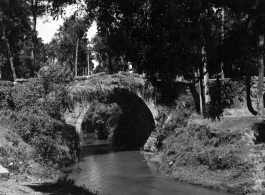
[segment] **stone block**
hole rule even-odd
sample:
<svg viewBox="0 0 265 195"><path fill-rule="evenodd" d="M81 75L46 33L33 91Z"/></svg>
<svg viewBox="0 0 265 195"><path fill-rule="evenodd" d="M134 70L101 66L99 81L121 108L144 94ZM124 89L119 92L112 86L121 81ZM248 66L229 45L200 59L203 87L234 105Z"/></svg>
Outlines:
<svg viewBox="0 0 265 195"><path fill-rule="evenodd" d="M9 179L9 171L1 165L0 166L0 179Z"/></svg>

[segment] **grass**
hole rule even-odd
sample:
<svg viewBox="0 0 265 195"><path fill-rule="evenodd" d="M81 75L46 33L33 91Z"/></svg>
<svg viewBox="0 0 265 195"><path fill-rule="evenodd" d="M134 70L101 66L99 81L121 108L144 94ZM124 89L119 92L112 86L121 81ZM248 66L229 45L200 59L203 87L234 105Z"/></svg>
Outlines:
<svg viewBox="0 0 265 195"><path fill-rule="evenodd" d="M203 119L205 120L198 119L194 119L193 122L195 122L198 124L204 125L208 125L213 129L223 129L238 130L248 128L253 124L261 121L256 118L258 117L252 116L247 116L245 117L225 117L223 118L219 121L213 121L210 119Z"/></svg>
<svg viewBox="0 0 265 195"><path fill-rule="evenodd" d="M101 73L89 76L85 81L79 80L71 85L68 90L67 102L71 107L77 102L82 103L86 102L101 101L106 99L112 92L114 88L127 89L131 92L138 93L138 92L143 93L144 97L148 98L152 92L152 91L145 89L145 80L141 78L138 74L132 74L124 72L119 72L118 74L108 75Z"/></svg>
<svg viewBox="0 0 265 195"><path fill-rule="evenodd" d="M95 194L88 190L83 186L76 186L74 180L69 180L65 174L62 178L61 176L56 182L52 180L62 174L54 169L47 179L47 171L52 171L45 168L48 168L35 162L30 158L29 153L31 150L33 153L33 149L27 144L6 124L0 124L0 164L4 165L11 173L10 179L7 181L0 181L0 194L41 194L58 195L56 194L73 195L91 195ZM10 163L14 163L11 167Z"/></svg>
<svg viewBox="0 0 265 195"><path fill-rule="evenodd" d="M264 158L265 150L264 140L257 143L256 140L262 130L257 128L263 128L265 124L253 117L231 117L222 119L220 122L215 122L205 119L194 119L184 128L175 130L164 142L163 149L164 154L161 169L166 175L181 181L223 190L239 194L262 194L265 190L264 186L265 178L263 172L265 168Z"/></svg>

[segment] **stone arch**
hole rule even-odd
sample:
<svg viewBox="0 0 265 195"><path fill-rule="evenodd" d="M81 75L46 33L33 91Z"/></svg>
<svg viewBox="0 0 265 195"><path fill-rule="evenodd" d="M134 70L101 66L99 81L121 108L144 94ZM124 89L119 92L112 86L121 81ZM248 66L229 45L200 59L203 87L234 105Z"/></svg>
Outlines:
<svg viewBox="0 0 265 195"><path fill-rule="evenodd" d="M106 99L95 101L101 103L116 103L121 109L124 114L121 122L125 128L124 130L131 139L132 137L132 142L128 139L127 141L131 146L133 141L137 147L143 146L148 137L155 128L155 119L158 113L155 103L152 98L146 99L142 96L141 90L131 90L127 87L119 86L116 85L112 86L108 86L111 92L109 94ZM66 122L67 123L75 126L77 132L81 135L82 133L82 125L85 116L88 111L91 107L92 103L88 100L78 101L77 100L73 102L72 110L68 109L64 114ZM124 134L121 129L117 128L119 132L115 138L119 139L119 133ZM82 86L85 85L86 82L82 82ZM80 83L75 84L80 86ZM125 126L128 122L128 127ZM131 128L133 126L136 128ZM135 130L134 132L131 130Z"/></svg>

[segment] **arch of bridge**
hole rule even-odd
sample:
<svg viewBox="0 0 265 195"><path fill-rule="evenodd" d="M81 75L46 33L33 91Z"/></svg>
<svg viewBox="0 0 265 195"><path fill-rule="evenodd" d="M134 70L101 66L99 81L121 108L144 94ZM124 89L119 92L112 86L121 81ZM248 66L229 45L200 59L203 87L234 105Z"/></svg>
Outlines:
<svg viewBox="0 0 265 195"><path fill-rule="evenodd" d="M77 78L70 88L70 92L72 96L76 96L75 95L74 89L78 87L89 93L91 83L95 83L99 84L103 88L107 88L106 90L113 92L116 88L120 89L127 90L133 94L137 95L143 101L150 111L154 120L158 114L157 108L155 102L152 98L145 98L143 93L143 89L145 84L145 80L139 74L124 72L120 72L117 74L108 75L105 73L101 73ZM82 134L82 124L85 116L92 104L92 102L86 99L79 99L73 101L71 108L69 107L64 114L65 121L69 124L75 126L77 133ZM132 86L129 85L138 86L132 90Z"/></svg>

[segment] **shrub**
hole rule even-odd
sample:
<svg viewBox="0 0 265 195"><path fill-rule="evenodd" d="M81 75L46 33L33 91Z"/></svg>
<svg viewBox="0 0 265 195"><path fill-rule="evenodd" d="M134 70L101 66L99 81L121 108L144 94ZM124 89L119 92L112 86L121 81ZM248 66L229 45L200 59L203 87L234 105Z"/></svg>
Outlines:
<svg viewBox="0 0 265 195"><path fill-rule="evenodd" d="M65 126L68 126L62 122L64 121L57 120L36 110L28 110L24 109L20 112L17 112L16 124L16 128L20 136L28 143L34 147L40 159L42 159L47 163L60 167L67 165L73 162L74 156L74 144L70 144L75 142L78 140L74 129L70 129ZM66 139L66 134L72 134L73 136Z"/></svg>
<svg viewBox="0 0 265 195"><path fill-rule="evenodd" d="M29 169L32 165L32 160L35 153L35 152L31 147L21 140L21 138L14 133L9 132L5 134L5 138L7 141L0 146L0 155L1 159L0 164L4 165L3 166L8 168L11 172L20 173L30 173Z"/></svg>
<svg viewBox="0 0 265 195"><path fill-rule="evenodd" d="M84 119L84 122L88 124L91 129L89 129L89 132L94 132L98 135L98 139L107 139L111 144L113 141L113 133L118 127L119 122L122 112L117 104L113 103L106 104L100 103L95 103L93 104L92 104L90 109L87 113Z"/></svg>
<svg viewBox="0 0 265 195"><path fill-rule="evenodd" d="M93 128L98 135L99 138L108 138L109 142L116 146L121 146L131 148L139 148L143 146L151 132L154 128L154 120L152 114L143 100L134 93L126 89L115 88L112 93L107 96L103 103L96 101L89 111L85 118L86 123L87 123L89 127L91 122L91 128Z"/></svg>
<svg viewBox="0 0 265 195"><path fill-rule="evenodd" d="M92 121L93 128L98 137L98 139L107 139L109 134L108 130L108 126L107 124L109 119L111 115L111 113L110 113L107 105L101 104L97 104L95 111L93 114Z"/></svg>
<svg viewBox="0 0 265 195"><path fill-rule="evenodd" d="M187 123L190 116L195 109L195 105L194 104L193 99L191 96L183 94L176 100L175 106L170 108L166 107L163 107L163 108L159 110L159 114L157 118L158 122L157 126L156 127L158 133L156 146L159 150L161 148L163 144L163 140L176 129L185 127Z"/></svg>
<svg viewBox="0 0 265 195"><path fill-rule="evenodd" d="M76 157L74 150L78 137L74 128L67 125L61 118L61 114L65 106L64 102L66 93L66 82L68 82L66 73L62 66L53 64L47 68L41 70L39 76L41 77L32 79L25 83L15 85L15 87L8 89L6 93L0 91L0 105L5 105L0 107L2 121L8 121L12 125L12 129L28 144L33 147L35 154L32 158L37 161L52 167L62 167L68 165L74 161ZM11 105L8 101L12 103L13 107L9 106ZM1 94L8 94L4 96Z"/></svg>
<svg viewBox="0 0 265 195"><path fill-rule="evenodd" d="M0 110L7 109L14 109L15 106L13 100L11 92L11 87L9 86L1 86L0 91Z"/></svg>
<svg viewBox="0 0 265 195"><path fill-rule="evenodd" d="M204 117L209 118L213 120L220 119L223 115L224 109L229 108L238 108L242 107L242 102L244 101L245 93L245 88L242 82L234 81L223 81L218 80L214 81L209 84L209 89L210 101L204 108Z"/></svg>
<svg viewBox="0 0 265 195"><path fill-rule="evenodd" d="M239 171L244 171L252 169L253 167L250 162L245 161L247 156L249 152L250 146L243 141L240 141L242 135L241 130L230 132L232 131L210 129L208 126L195 124L191 124L180 132L171 135L168 139L165 147L163 147L167 150L168 159L172 159L171 156L175 156L174 161L174 167L191 166L199 167L200 166L205 166L211 171L236 169Z"/></svg>

